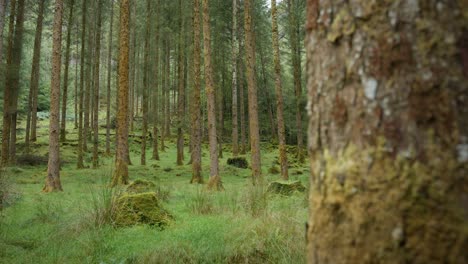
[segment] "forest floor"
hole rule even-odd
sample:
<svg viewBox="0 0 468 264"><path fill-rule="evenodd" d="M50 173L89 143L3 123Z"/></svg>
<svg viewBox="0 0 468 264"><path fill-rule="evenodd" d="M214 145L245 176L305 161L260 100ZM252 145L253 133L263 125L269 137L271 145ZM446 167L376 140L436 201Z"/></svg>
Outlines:
<svg viewBox="0 0 468 264"><path fill-rule="evenodd" d="M252 186L250 169L241 169L225 164L230 156L230 145L225 145L224 158L220 158L220 172L225 190L221 192L210 192L205 190L204 185L189 184L191 177L191 165L176 166L175 138L166 141L167 150L160 152L160 162L148 159L146 167L140 165L140 143L130 141L131 159L134 165L129 167L130 181L141 179L155 182L158 192L165 194L163 205L173 217L173 221L163 229L146 225L137 225L129 227L116 227L111 224L96 224L111 191L108 187L115 159L100 154L100 168L76 170L76 132L69 123L68 142L62 143L61 158L65 161L60 172L64 192L46 194L41 192L46 176L46 164L34 166L20 165L6 169L3 173L9 183L7 203L0 212L0 263L304 263L305 222L307 217L307 191L303 193L296 192L289 196L268 193L265 188ZM266 142L261 148L263 171L267 182L278 180L281 175L268 172L277 159L277 149ZM32 147L32 154L42 156L46 155L48 150L47 119L39 123L39 139ZM308 166L290 162L290 180L300 180L304 186L308 186ZM209 173L209 159L207 145L203 145L203 174L206 181ZM18 135L18 155L21 156L24 132ZM100 150L105 149L105 137L100 135ZM90 167L92 155L87 153L86 160ZM185 163L189 160L188 148L186 148ZM292 150L288 159L295 160ZM88 148L92 150L92 144L88 142ZM151 148L146 156L151 157Z"/></svg>

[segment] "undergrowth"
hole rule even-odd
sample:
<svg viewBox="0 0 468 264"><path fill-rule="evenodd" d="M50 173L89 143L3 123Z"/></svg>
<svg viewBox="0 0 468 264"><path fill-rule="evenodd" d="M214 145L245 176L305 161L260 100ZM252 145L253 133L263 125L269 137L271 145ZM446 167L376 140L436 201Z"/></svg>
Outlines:
<svg viewBox="0 0 468 264"><path fill-rule="evenodd" d="M43 194L41 189L46 172L44 166L22 167L12 172L14 176L6 180L4 173L0 173L0 193L3 201L9 201L0 214L0 263L304 263L304 225L307 213L306 193L296 193L287 197L267 193L265 186L251 186L250 170L226 165L226 159L220 160L220 172L225 190L220 192L208 192L204 185L190 184L191 165L175 166L175 145L169 145L165 152L160 153L160 161L148 160L147 167L136 165L128 167L131 181L139 179L154 182L156 186L154 190L163 205L174 217L174 221L163 230L146 225L126 227L116 227L113 222L116 198L126 190L108 188L108 183L114 160L106 157L101 157L101 167L96 170L91 169L77 170L75 164L65 164L61 171L63 193ZM261 153L266 165L275 161L276 153L265 151ZM64 145L62 154L72 160L75 149ZM293 176L307 186L308 174ZM209 170L208 155L203 160L204 177ZM265 175L266 181L270 182L277 179L279 175ZM35 151L41 154L46 153L47 144ZM76 140L76 134L71 133L66 136L70 140ZM132 152L132 161L137 164L138 156Z"/></svg>

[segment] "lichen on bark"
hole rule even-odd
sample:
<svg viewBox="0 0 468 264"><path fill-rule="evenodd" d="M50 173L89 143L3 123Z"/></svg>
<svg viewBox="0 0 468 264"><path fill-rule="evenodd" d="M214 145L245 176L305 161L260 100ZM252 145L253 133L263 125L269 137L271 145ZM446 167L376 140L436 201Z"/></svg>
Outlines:
<svg viewBox="0 0 468 264"><path fill-rule="evenodd" d="M468 17L461 12L462 1L453 1L435 4L425 0L403 1L327 1L307 0L307 56L309 131L309 151L311 155L311 184L309 201L310 209L307 250L309 263L463 263L467 261L468 234L467 229L468 210L466 206L468 199L467 161L459 158L468 139L468 124L466 119L468 108L468 81L463 72L463 48L458 44L463 37Z"/></svg>

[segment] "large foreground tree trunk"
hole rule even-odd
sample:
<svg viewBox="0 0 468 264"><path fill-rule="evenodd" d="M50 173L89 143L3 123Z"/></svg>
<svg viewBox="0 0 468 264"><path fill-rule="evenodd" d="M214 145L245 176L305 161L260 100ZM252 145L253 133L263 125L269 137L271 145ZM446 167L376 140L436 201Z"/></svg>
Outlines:
<svg viewBox="0 0 468 264"><path fill-rule="evenodd" d="M449 5L422 0L410 1L327 1L307 0L307 64L309 108L309 149L313 168L309 201L310 209L307 250L308 263L468 263L467 208L468 190L468 83L467 16L460 1L449 1Z"/></svg>
<svg viewBox="0 0 468 264"><path fill-rule="evenodd" d="M128 135L128 121L129 117L128 112L129 99L128 101L129 87L128 79L129 71L129 23L130 9L129 0L121 0L120 5L120 24L119 45L120 49L118 73L119 71L118 100L117 125L117 138L118 136L116 151L116 164L112 182L112 186L120 184L128 184Z"/></svg>
<svg viewBox="0 0 468 264"><path fill-rule="evenodd" d="M60 96L60 84L61 62L61 52L62 30L63 2L62 0L56 0L55 5L55 9L53 29L52 65L51 89L50 96L51 109L50 110L49 139L49 154L47 174L46 182L43 191L45 192L62 191L60 179L59 135L59 118Z"/></svg>

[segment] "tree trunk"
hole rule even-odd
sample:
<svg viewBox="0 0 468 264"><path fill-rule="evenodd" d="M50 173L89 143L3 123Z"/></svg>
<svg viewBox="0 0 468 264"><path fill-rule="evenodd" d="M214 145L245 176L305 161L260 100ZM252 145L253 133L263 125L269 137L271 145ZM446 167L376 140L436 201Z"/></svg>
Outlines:
<svg viewBox="0 0 468 264"><path fill-rule="evenodd" d="M62 104L61 120L60 137L60 141L66 141L66 115L67 111L68 91L69 70L70 58L71 33L72 29L73 18L74 4L74 0L70 0L70 12L67 27L67 41L65 54L65 58L64 81L63 87Z"/></svg>
<svg viewBox="0 0 468 264"><path fill-rule="evenodd" d="M81 44L80 67L80 78L79 101L79 114L78 137L78 151L77 164L77 168L80 169L84 168L84 129L83 125L84 113L84 86L85 78L84 80L85 66L85 58L86 52L85 48L86 38L86 20L87 0L83 0L82 9L82 19L81 40Z"/></svg>
<svg viewBox="0 0 468 264"><path fill-rule="evenodd" d="M207 104L208 124L210 159L210 178L208 184L208 189L218 190L222 190L223 188L219 172L219 163L218 159L216 122L215 103L215 90L211 60L211 35L210 28L209 5L209 0L203 0L203 36L204 52L205 74L206 90Z"/></svg>
<svg viewBox="0 0 468 264"><path fill-rule="evenodd" d="M468 259L467 219L468 163L468 96L467 30L468 17L455 6L437 5L424 1L405 1L401 2L360 0L345 2L308 0L307 5L307 66L309 109L309 147L313 171L310 181L307 257L309 263L466 263Z"/></svg>
<svg viewBox="0 0 468 264"><path fill-rule="evenodd" d="M248 90L249 125L251 151L251 160L253 183L254 185L263 183L261 168L260 146L260 142L258 116L258 107L257 92L255 72L255 51L253 38L252 12L252 0L244 0L245 30L246 61L247 74Z"/></svg>
<svg viewBox="0 0 468 264"><path fill-rule="evenodd" d="M7 124L4 123L4 129L3 133L7 146L4 153L2 150L2 160L4 155L8 164L15 165L16 163L16 137L17 115L18 101L20 85L20 73L23 36L24 26L24 13L25 5L24 0L19 0L17 5L16 22L13 39L12 38L11 54L10 61L7 57L7 68L8 66L6 82L5 93L8 93L8 97L5 97L6 102L4 105L8 111L4 111L8 117L4 120Z"/></svg>
<svg viewBox="0 0 468 264"><path fill-rule="evenodd" d="M0 0L0 39L4 40L3 39L4 28L5 16L5 11L7 7L6 0ZM3 61L3 41L0 41L0 61Z"/></svg>
<svg viewBox="0 0 468 264"><path fill-rule="evenodd" d="M108 55L107 84L106 107L106 155L109 156L111 155L110 146L110 137L111 115L111 89L112 61L113 33L113 29L114 3L112 0L111 5L110 21L109 32L109 38Z"/></svg>
<svg viewBox="0 0 468 264"><path fill-rule="evenodd" d="M149 106L148 105L149 95L148 90L149 92L149 82L148 78L149 68L150 38L151 12L151 0L147 0L147 14L145 42L144 53L144 58L143 81L143 115L142 134L141 157L141 165L146 165L146 146L148 126L148 111Z"/></svg>
<svg viewBox="0 0 468 264"><path fill-rule="evenodd" d="M299 27L299 23L297 17L296 11L294 9L296 8L297 0L288 0L287 5L288 5L289 17L290 42L292 55L293 72L294 80L294 86L296 101L296 118L297 140L297 157L299 162L303 163L305 155L304 154L303 134L302 121L302 115L303 109L301 108L302 92L301 62L300 40L298 35Z"/></svg>
<svg viewBox="0 0 468 264"><path fill-rule="evenodd" d="M233 10L233 15L232 38L232 148L233 156L236 157L239 155L239 146L238 141L239 143L238 122L238 95L237 78L238 80L237 71L238 66L237 61L239 55L238 51L237 34L238 34L237 29L237 0L232 0Z"/></svg>
<svg viewBox="0 0 468 264"><path fill-rule="evenodd" d="M89 24L90 28L88 32L88 46L86 68L86 84L84 98L84 117L83 140L83 148L84 152L88 151L87 145L90 133L90 117L92 112L91 109L91 101L92 97L91 93L93 78L92 79L93 73L93 51L92 46L93 48L94 28L95 30L94 24L94 20L90 19ZM95 16L90 16L92 18Z"/></svg>
<svg viewBox="0 0 468 264"><path fill-rule="evenodd" d="M78 73L78 63L79 41L76 41L75 54L75 67L74 94L74 129L78 129L79 109L78 105L79 103L78 81L79 76ZM79 38L79 28L77 24L76 29L76 40L80 39Z"/></svg>
<svg viewBox="0 0 468 264"><path fill-rule="evenodd" d="M128 103L129 105L128 95L129 81L128 83L129 67L129 21L130 11L129 0L121 0L120 5L120 25L119 44L120 48L119 50L120 54L119 59L119 91L117 119L117 131L118 143L116 153L116 168L113 175L112 186L115 186L121 184L128 184L128 116Z"/></svg>
<svg viewBox="0 0 468 264"><path fill-rule="evenodd" d="M184 69L184 60L183 56L184 51L184 47L183 43L184 39L184 26L182 14L182 0L179 0L179 26L178 61L178 109L177 140L177 165L182 166L184 158L184 139L183 130L185 111L185 92Z"/></svg>
<svg viewBox="0 0 468 264"><path fill-rule="evenodd" d="M202 173L201 146L201 78L200 80L201 70L200 66L201 62L201 51L200 40L201 36L200 19L200 0L194 0L193 35L194 33L193 46L194 44L193 55L193 87L191 108L192 126L192 150L191 154L192 166L192 176L191 183L196 183L200 184L203 183Z"/></svg>
<svg viewBox="0 0 468 264"><path fill-rule="evenodd" d="M165 149L165 128L166 120L167 118L165 108L166 110L166 90L167 90L166 86L167 82L166 83L167 78L166 73L166 69L165 65L168 63L166 53L166 38L163 38L162 45L162 52L163 50L161 61L162 59L163 64L161 66L161 85L162 83L161 92L161 111L162 115L161 122L160 127L161 125L161 149L164 153Z"/></svg>
<svg viewBox="0 0 468 264"><path fill-rule="evenodd" d="M38 15L36 23L36 28L34 46L33 60L32 65L30 87L28 103L27 119L26 126L25 145L26 153L29 153L29 150L31 138L31 116L34 115L34 119L37 120L37 102L38 98L40 67L41 48L43 23L45 4L45 0L41 0L39 3L39 8ZM32 129L37 130L37 122L36 120ZM34 132L34 136L36 139L36 132Z"/></svg>
<svg viewBox="0 0 468 264"><path fill-rule="evenodd" d="M159 131L158 127L159 123L159 98L160 70L160 27L160 18L159 20L160 12L160 1L158 0L156 3L156 8L155 13L156 11L155 32L155 67L154 71L155 83L155 89L153 92L153 135L153 147L152 160L160 160L159 154L158 137Z"/></svg>
<svg viewBox="0 0 468 264"><path fill-rule="evenodd" d="M265 60L264 53L262 47L260 47L260 60L262 72L263 82L263 89L261 89L265 98L268 111L268 116L270 123L272 141L276 141L277 136L276 125L276 123L274 117L274 112L271 100L269 91L268 90L268 79L266 71Z"/></svg>
<svg viewBox="0 0 468 264"><path fill-rule="evenodd" d="M45 192L62 191L62 188L60 180L60 167L59 134L60 87L61 59L62 24L63 8L63 0L55 0L55 8L53 28L52 64L52 69L50 101L51 106L50 113L49 136L49 154L47 174L46 182L43 191Z"/></svg>
<svg viewBox="0 0 468 264"><path fill-rule="evenodd" d="M6 62L7 66L6 73L6 84L7 84L4 88L3 107L2 134L2 146L0 167L8 166L9 156L10 135L11 125L10 105L11 99L11 87L8 82L9 82L10 74L12 70L13 57L14 37L14 31L16 11L16 7L17 3L16 0L12 0L10 4L9 30Z"/></svg>
<svg viewBox="0 0 468 264"><path fill-rule="evenodd" d="M97 20L96 29L95 45L94 66L94 72L93 107L93 154L93 167L94 169L98 168L99 162L99 123L98 125L99 117L99 101L100 79L100 64L101 42L101 38L102 10L102 1L97 1L97 12L96 16Z"/></svg>
<svg viewBox="0 0 468 264"><path fill-rule="evenodd" d="M171 114L170 107L171 109L170 98L170 86L171 82L170 73L170 43L169 39L167 39L166 46L166 88L165 86L166 92L166 96L165 101L166 99L165 107L166 105L165 114L166 115L165 122L165 135L166 137L170 137L170 130Z"/></svg>
<svg viewBox="0 0 468 264"><path fill-rule="evenodd" d="M277 116L278 133L279 151L279 156L281 171L281 175L284 180L289 180L288 171L288 164L286 148L285 131L283 107L283 99L281 77L281 70L280 51L279 46L277 8L276 4L276 0L271 0L272 24L272 39L274 58L275 85Z"/></svg>

